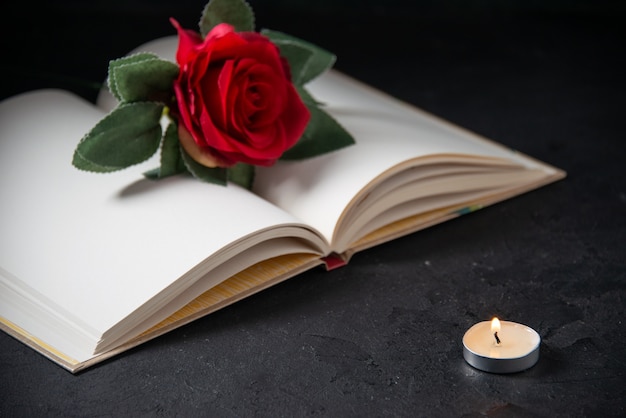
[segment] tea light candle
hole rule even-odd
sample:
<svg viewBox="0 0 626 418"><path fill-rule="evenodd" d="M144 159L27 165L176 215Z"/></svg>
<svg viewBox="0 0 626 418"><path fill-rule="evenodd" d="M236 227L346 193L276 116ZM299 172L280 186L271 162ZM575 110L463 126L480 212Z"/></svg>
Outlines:
<svg viewBox="0 0 626 418"><path fill-rule="evenodd" d="M463 338L463 355L468 364L483 371L494 373L512 373L525 370L536 364L539 358L539 347L541 339L538 333L530 327L515 322L501 321L495 318L491 321L485 321L474 325L466 332Z"/></svg>

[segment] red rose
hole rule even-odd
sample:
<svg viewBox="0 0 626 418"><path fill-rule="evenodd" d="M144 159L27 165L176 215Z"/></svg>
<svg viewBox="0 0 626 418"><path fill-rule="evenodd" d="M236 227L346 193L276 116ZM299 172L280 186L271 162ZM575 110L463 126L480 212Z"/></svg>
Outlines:
<svg viewBox="0 0 626 418"><path fill-rule="evenodd" d="M176 59L180 67L180 72L174 86L178 109L179 135L183 147L194 160L208 167L229 167L239 162L264 166L272 165L283 153L297 142L303 133L310 117L309 111L303 103L291 81L288 64L280 55L278 48L266 37L254 32L235 32L231 25L221 24L213 28L203 40L198 33L183 29L173 18L172 23L178 31L179 41Z"/></svg>

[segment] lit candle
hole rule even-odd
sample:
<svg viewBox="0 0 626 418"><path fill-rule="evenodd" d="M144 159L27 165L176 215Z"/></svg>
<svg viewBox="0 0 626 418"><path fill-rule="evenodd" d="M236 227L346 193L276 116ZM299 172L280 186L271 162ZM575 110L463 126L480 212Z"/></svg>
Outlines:
<svg viewBox="0 0 626 418"><path fill-rule="evenodd" d="M525 370L535 365L539 358L540 335L530 327L518 323L499 320L495 318L491 321L485 321L474 325L466 332L463 338L463 357L472 366L481 370L493 373L512 373Z"/></svg>

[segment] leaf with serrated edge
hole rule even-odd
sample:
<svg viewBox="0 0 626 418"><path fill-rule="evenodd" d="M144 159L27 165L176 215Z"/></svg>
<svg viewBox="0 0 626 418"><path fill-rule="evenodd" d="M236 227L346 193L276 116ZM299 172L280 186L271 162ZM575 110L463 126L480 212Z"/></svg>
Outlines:
<svg viewBox="0 0 626 418"><path fill-rule="evenodd" d="M156 180L186 172L188 171L182 159L180 148L180 144L177 133L177 128L175 123L170 123L167 128L161 145L160 166L156 168L143 173L144 176L152 180Z"/></svg>
<svg viewBox="0 0 626 418"><path fill-rule="evenodd" d="M161 140L161 131L160 120L163 108L163 104L148 102L139 102L120 105L105 117L82 138L75 151L73 163L77 168L87 171L98 172L109 172L119 170L145 161L157 151Z"/></svg>
<svg viewBox="0 0 626 418"><path fill-rule="evenodd" d="M198 163L180 146L181 155L187 169L193 176L199 180L206 182L224 186L227 181L227 172L225 168L209 168Z"/></svg>
<svg viewBox="0 0 626 418"><path fill-rule="evenodd" d="M107 172L112 171L105 167L101 166L83 158L78 152L75 152L73 158L72 162L74 166L84 171L95 172Z"/></svg>
<svg viewBox="0 0 626 418"><path fill-rule="evenodd" d="M292 69L292 82L298 86L303 85L315 78L333 66L336 60L336 56L328 51L311 43L281 32L265 29L260 32L269 38L273 43L279 47L281 53L289 62ZM308 51L308 54L302 53L295 54L293 51L297 49ZM306 62L298 62L301 58L306 58Z"/></svg>
<svg viewBox="0 0 626 418"><path fill-rule="evenodd" d="M150 101L156 101L166 103L171 102L173 95L173 83L179 72L179 67L175 64L169 61L154 58L117 65L111 68L110 78L115 86L120 101L125 102Z"/></svg>
<svg viewBox="0 0 626 418"><path fill-rule="evenodd" d="M181 148L177 132L177 127L175 123L170 123L167 128L164 137L161 150L161 177L165 177L181 173L186 171L186 167L182 159L181 152Z"/></svg>
<svg viewBox="0 0 626 418"><path fill-rule="evenodd" d="M311 114L311 118L304 133L298 142L291 148L282 155L281 159L286 160L294 160L308 158L334 151L345 147L354 144L354 140L350 134L333 118L327 113L317 106L306 103Z"/></svg>
<svg viewBox="0 0 626 418"><path fill-rule="evenodd" d="M216 26L221 23L227 23L234 26L236 32L249 32L254 31L255 22L253 10L247 2L243 0L210 0L203 10L201 19L199 23L200 33L204 37Z"/></svg>
<svg viewBox="0 0 626 418"><path fill-rule="evenodd" d="M307 67L309 67L312 61L314 53L311 49L307 48L291 43L280 43L279 45L281 56L287 60L289 64L291 75L291 81L296 86L300 86L309 80L307 77Z"/></svg>
<svg viewBox="0 0 626 418"><path fill-rule="evenodd" d="M123 101L118 91L116 83L114 77L114 69L118 66L139 62L147 60L159 58L155 54L149 53L139 53L113 60L109 62L107 83L110 91L115 98L119 101Z"/></svg>

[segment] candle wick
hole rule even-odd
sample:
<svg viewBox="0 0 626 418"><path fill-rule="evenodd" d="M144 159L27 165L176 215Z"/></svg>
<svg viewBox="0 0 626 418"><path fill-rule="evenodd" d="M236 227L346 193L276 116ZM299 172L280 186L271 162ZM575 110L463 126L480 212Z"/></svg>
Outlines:
<svg viewBox="0 0 626 418"><path fill-rule="evenodd" d="M498 334L497 332L494 332L494 336L496 341L496 344L499 345L501 344L501 340L499 339Z"/></svg>

